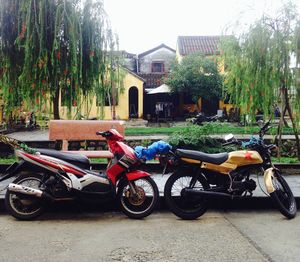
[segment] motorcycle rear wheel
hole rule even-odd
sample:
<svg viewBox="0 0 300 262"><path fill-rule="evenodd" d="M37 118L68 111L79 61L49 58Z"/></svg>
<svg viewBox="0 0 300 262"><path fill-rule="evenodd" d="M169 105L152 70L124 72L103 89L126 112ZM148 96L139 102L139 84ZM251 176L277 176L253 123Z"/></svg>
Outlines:
<svg viewBox="0 0 300 262"><path fill-rule="evenodd" d="M128 180L122 181L118 188L118 192L117 196L119 201L122 212L131 218L138 219L144 218L152 213L158 201L159 197L159 193L157 185L151 177L143 177L131 182L134 186L137 195L134 195L130 188Z"/></svg>
<svg viewBox="0 0 300 262"><path fill-rule="evenodd" d="M5 197L5 204L6 208L11 215L16 218L20 220L31 220L37 217L43 213L44 209L43 203L42 203L41 199L32 196L28 196L20 193L17 193L7 190ZM13 183L29 187L36 189L39 189L43 183L42 180L42 176L39 174L25 174L21 175L14 180Z"/></svg>
<svg viewBox="0 0 300 262"><path fill-rule="evenodd" d="M295 199L293 194L289 186L286 181L278 171L277 170L274 174L272 181L274 186L275 190L274 192L270 193L271 198L272 198L280 212L285 216L290 219L291 219L295 217L297 212L297 207Z"/></svg>
<svg viewBox="0 0 300 262"><path fill-rule="evenodd" d="M198 176L195 185L190 185L192 178L195 176L187 173L178 171L170 176L165 185L164 194L165 200L170 210L177 216L185 220L190 220L198 218L206 212L208 205L208 200L198 195L183 195L183 189L187 188L197 190L206 190L210 187L206 179L202 176Z"/></svg>

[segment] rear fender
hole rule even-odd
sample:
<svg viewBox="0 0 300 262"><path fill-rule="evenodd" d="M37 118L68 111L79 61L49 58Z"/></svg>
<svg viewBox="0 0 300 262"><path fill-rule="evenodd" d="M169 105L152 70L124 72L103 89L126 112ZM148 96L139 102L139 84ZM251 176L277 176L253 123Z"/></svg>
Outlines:
<svg viewBox="0 0 300 262"><path fill-rule="evenodd" d="M271 167L272 168L268 168L264 173L264 182L268 193L270 194L274 192L275 190L272 180L274 176L275 170L275 169Z"/></svg>
<svg viewBox="0 0 300 262"><path fill-rule="evenodd" d="M136 171L132 171L128 173L126 173L126 176L129 181L136 180L140 178L150 176L150 174L144 171L138 170L134 170Z"/></svg>
<svg viewBox="0 0 300 262"><path fill-rule="evenodd" d="M19 161L21 162L16 162L7 168L5 172L0 178L0 182L10 178L14 176L20 172L20 171L24 169L24 167L26 164L24 160Z"/></svg>
<svg viewBox="0 0 300 262"><path fill-rule="evenodd" d="M17 164L17 162L13 164L8 168L6 169L5 173L1 176L0 177L0 182L6 180L19 174L24 171L37 172L49 172L48 170L43 168L36 165L34 165L24 160L20 160Z"/></svg>

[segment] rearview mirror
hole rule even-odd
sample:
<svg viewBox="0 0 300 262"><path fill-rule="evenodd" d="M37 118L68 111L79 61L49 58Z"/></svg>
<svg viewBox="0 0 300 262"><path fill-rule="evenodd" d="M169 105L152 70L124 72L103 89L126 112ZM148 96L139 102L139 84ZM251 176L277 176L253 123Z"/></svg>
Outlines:
<svg viewBox="0 0 300 262"><path fill-rule="evenodd" d="M264 125L264 121L260 119L260 120L257 121L257 123L259 127L263 127Z"/></svg>
<svg viewBox="0 0 300 262"><path fill-rule="evenodd" d="M229 135L225 135L224 139L225 141L229 141L233 139L234 138L233 134L227 134Z"/></svg>

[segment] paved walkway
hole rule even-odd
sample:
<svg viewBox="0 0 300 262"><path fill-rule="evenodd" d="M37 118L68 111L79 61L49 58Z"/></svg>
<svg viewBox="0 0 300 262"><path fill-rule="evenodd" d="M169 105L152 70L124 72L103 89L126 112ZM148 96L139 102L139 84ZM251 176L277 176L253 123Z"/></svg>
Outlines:
<svg viewBox="0 0 300 262"><path fill-rule="evenodd" d="M197 220L183 221L169 212L156 212L143 220L133 220L118 212L110 212L82 210L64 210L57 212L48 212L33 221L17 221L9 215L1 214L0 230L1 234L1 244L0 261L11 262L19 261L26 262L62 261L82 262L89 261L108 262L127 262L149 261L164 262L176 262L180 261L191 262L205 261L210 262L238 262L242 261L261 262L292 262L299 261L300 253L299 237L300 233L300 215L291 220L287 220L276 210L263 209L259 210L210 210Z"/></svg>

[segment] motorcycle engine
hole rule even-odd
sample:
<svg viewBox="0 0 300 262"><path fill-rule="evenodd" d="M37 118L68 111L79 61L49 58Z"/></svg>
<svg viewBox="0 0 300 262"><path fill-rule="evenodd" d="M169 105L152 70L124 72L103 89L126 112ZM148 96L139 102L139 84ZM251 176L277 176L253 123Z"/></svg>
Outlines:
<svg viewBox="0 0 300 262"><path fill-rule="evenodd" d="M68 196L68 192L66 187L64 183L53 177L51 177L45 182L47 189L47 191L50 191L52 196L56 198L61 198L66 197Z"/></svg>
<svg viewBox="0 0 300 262"><path fill-rule="evenodd" d="M232 189L238 194L240 195L246 191L251 192L255 190L256 188L256 182L252 179L246 179L248 180L240 181L233 181L232 185Z"/></svg>

